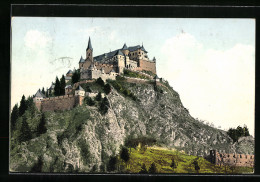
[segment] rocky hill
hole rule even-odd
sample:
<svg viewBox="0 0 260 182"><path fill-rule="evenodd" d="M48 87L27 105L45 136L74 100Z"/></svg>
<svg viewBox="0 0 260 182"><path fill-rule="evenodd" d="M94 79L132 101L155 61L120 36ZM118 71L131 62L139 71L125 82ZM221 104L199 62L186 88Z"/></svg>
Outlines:
<svg viewBox="0 0 260 182"><path fill-rule="evenodd" d="M109 102L109 108L106 114L101 114L98 104L91 106L85 104L68 111L64 111L48 112L44 113L46 120L46 133L34 137L27 142L15 143L15 139L12 140L11 154L10 159L10 171L26 172L29 171L37 171L37 166L42 165L41 172L88 172L92 170L94 166L98 171L106 166L110 157L118 154L121 146L127 137L137 138L143 136L155 138L158 146L174 148L187 154L204 156L208 155L211 149L216 149L228 153L243 153L254 154L254 139L250 137L243 138L233 144L232 140L225 131L214 128L204 124L194 119L182 104L179 95L167 84L160 86L156 86L152 83L130 83L122 80L120 81L110 81L112 88L111 92L106 96ZM40 112L35 116L28 116L29 126L32 131L36 124L40 122ZM119 90L118 85L131 94L128 97ZM88 85L93 90L100 90L96 84ZM21 125L22 119L18 119L17 126L17 133ZM13 138L19 135L14 132ZM84 89L86 85L82 85Z"/></svg>

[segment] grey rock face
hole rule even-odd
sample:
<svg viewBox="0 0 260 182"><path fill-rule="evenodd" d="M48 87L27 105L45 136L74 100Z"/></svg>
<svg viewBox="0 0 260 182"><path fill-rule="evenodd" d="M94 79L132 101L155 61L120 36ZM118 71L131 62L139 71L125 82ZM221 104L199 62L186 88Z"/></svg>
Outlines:
<svg viewBox="0 0 260 182"><path fill-rule="evenodd" d="M42 170L44 172L69 172L73 171L86 172L91 171L96 165L98 170L101 165L105 165L108 161L110 156L118 154L120 150L120 146L124 144L126 137L131 136L135 137L146 136L152 137L156 139L158 144L162 146L176 148L192 155L199 155L203 156L208 155L211 149L221 150L227 153L243 153L254 154L254 139L250 137L241 138L237 143L233 144L232 140L225 131L214 128L204 124L194 119L182 104L178 94L170 88L158 87L155 89L153 85L149 85L129 83L124 83L124 86L132 92L139 100L135 101L128 97L123 96L114 89L107 95L110 105L108 112L105 115L101 115L96 106L85 106L78 107L70 111L62 113L49 113L47 128L47 132L39 137L31 140L25 144L20 146L16 153L11 156L10 167L11 171L22 171L21 165L28 171L36 163L39 156L43 156L44 164ZM81 129L71 130L79 120L81 124L76 127ZM80 119L74 119L80 116ZM66 121L67 124L61 124Z"/></svg>

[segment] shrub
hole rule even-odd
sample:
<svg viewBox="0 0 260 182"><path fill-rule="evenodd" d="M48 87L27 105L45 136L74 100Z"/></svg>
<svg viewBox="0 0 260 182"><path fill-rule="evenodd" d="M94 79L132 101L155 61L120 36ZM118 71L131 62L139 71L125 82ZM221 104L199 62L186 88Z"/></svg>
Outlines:
<svg viewBox="0 0 260 182"><path fill-rule="evenodd" d="M100 100L102 99L101 92L99 92L96 97L95 99L98 101L102 101Z"/></svg>
<svg viewBox="0 0 260 182"><path fill-rule="evenodd" d="M111 92L111 88L110 84L107 83L104 87L104 91L107 95L108 94Z"/></svg>
<svg viewBox="0 0 260 182"><path fill-rule="evenodd" d="M91 99L93 98L86 96L88 97L84 97L86 98L84 99L87 105L91 106L95 105L95 102Z"/></svg>
<svg viewBox="0 0 260 182"><path fill-rule="evenodd" d="M111 156L108 163L107 168L107 169L110 173L110 171L115 171L116 169L116 165L117 167L118 160L116 156Z"/></svg>
<svg viewBox="0 0 260 182"><path fill-rule="evenodd" d="M120 154L120 158L122 159L127 163L129 161L130 157L130 155L127 147L123 146L122 146Z"/></svg>
<svg viewBox="0 0 260 182"><path fill-rule="evenodd" d="M96 83L103 87L104 86L104 82L100 76L96 81Z"/></svg>
<svg viewBox="0 0 260 182"><path fill-rule="evenodd" d="M100 112L103 114L107 113L108 109L110 106L109 107L109 102L107 98L105 97L104 97L100 105Z"/></svg>
<svg viewBox="0 0 260 182"><path fill-rule="evenodd" d="M147 174L148 172L146 168L146 166L144 162L141 167L141 170L138 172L141 174Z"/></svg>
<svg viewBox="0 0 260 182"><path fill-rule="evenodd" d="M157 169L155 163L153 162L150 167L149 169L149 173L153 173L151 174L157 173Z"/></svg>

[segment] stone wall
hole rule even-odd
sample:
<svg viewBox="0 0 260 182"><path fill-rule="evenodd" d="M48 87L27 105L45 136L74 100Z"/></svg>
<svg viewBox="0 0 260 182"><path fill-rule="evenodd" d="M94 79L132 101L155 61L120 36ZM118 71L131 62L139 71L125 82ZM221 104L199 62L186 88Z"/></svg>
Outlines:
<svg viewBox="0 0 260 182"><path fill-rule="evenodd" d="M240 166L253 167L254 165L254 155L240 154L236 154L220 153L215 150L211 150L210 153L210 159L213 164L221 166L225 165L234 166Z"/></svg>
<svg viewBox="0 0 260 182"><path fill-rule="evenodd" d="M137 71L141 71L144 70L154 72L152 73L156 74L156 62L149 61L143 60L140 59L139 62L139 67L136 68Z"/></svg>
<svg viewBox="0 0 260 182"><path fill-rule="evenodd" d="M63 96L53 97L47 98L42 100L40 110L41 108L42 112L49 111L64 110L68 110L73 108L78 105L82 105L83 103L84 97L80 96L70 95L65 95Z"/></svg>

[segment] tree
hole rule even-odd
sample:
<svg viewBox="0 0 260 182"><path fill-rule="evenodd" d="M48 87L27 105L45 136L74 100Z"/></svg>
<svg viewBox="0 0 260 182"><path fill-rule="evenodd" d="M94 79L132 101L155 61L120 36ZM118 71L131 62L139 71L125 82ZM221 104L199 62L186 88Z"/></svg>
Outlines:
<svg viewBox="0 0 260 182"><path fill-rule="evenodd" d="M96 81L96 83L103 87L104 87L104 82L100 76Z"/></svg>
<svg viewBox="0 0 260 182"><path fill-rule="evenodd" d="M11 117L11 130L12 132L15 128L16 122L19 116L19 113L18 104L15 104L15 105L12 110Z"/></svg>
<svg viewBox="0 0 260 182"><path fill-rule="evenodd" d="M22 116L24 113L26 109L26 103L25 96L23 95L21 100L20 103L19 112L19 116Z"/></svg>
<svg viewBox="0 0 260 182"><path fill-rule="evenodd" d="M150 172L148 173L153 173L151 174L157 173L157 169L155 163L153 162L150 167L148 171Z"/></svg>
<svg viewBox="0 0 260 182"><path fill-rule="evenodd" d="M85 101L87 105L91 106L95 105L95 103L92 99L91 97L85 97Z"/></svg>
<svg viewBox="0 0 260 182"><path fill-rule="evenodd" d="M194 167L197 173L199 172L200 168L198 164L198 161L196 160L191 164L194 164Z"/></svg>
<svg viewBox="0 0 260 182"><path fill-rule="evenodd" d="M27 117L28 116L24 115L22 121L21 131L20 131L21 133L19 137L20 144L22 142L24 142L30 140L32 137L31 131L27 122Z"/></svg>
<svg viewBox="0 0 260 182"><path fill-rule="evenodd" d="M116 156L111 156L108 163L107 170L110 171L115 171L116 170L116 166L118 162L118 160Z"/></svg>
<svg viewBox="0 0 260 182"><path fill-rule="evenodd" d="M250 136L249 131L247 127L248 126L244 126L243 131L244 129L244 136Z"/></svg>
<svg viewBox="0 0 260 182"><path fill-rule="evenodd" d="M80 74L79 70L75 70L75 71L72 76L72 84L79 82L80 78Z"/></svg>
<svg viewBox="0 0 260 182"><path fill-rule="evenodd" d="M60 95L65 95L65 90L66 84L64 75L63 74L60 80Z"/></svg>
<svg viewBox="0 0 260 182"><path fill-rule="evenodd" d="M147 174L148 172L146 168L146 166L144 162L141 167L141 170L138 172L141 174Z"/></svg>
<svg viewBox="0 0 260 182"><path fill-rule="evenodd" d="M98 101L102 101L100 100L102 99L101 92L99 92L96 97L97 102Z"/></svg>
<svg viewBox="0 0 260 182"><path fill-rule="evenodd" d="M123 161L127 164L130 158L130 155L127 147L123 146L122 146L120 154L120 158L123 160L125 160Z"/></svg>
<svg viewBox="0 0 260 182"><path fill-rule="evenodd" d="M54 94L55 96L59 96L60 94L60 82L57 76L56 79L54 90Z"/></svg>
<svg viewBox="0 0 260 182"><path fill-rule="evenodd" d="M45 92L44 87L43 87L41 92L45 95Z"/></svg>
<svg viewBox="0 0 260 182"><path fill-rule="evenodd" d="M102 114L105 114L108 110L109 106L109 102L107 98L105 97L104 97L100 105L100 110Z"/></svg>
<svg viewBox="0 0 260 182"><path fill-rule="evenodd" d="M47 129L45 125L46 125L46 118L44 113L42 113L41 119L39 124L37 128L37 136L38 136L42 134L46 133Z"/></svg>
<svg viewBox="0 0 260 182"><path fill-rule="evenodd" d="M49 91L47 87L45 96L48 97L49 97Z"/></svg>
<svg viewBox="0 0 260 182"><path fill-rule="evenodd" d="M108 84L105 84L104 88L104 92L107 94L109 94L111 92L111 88L110 84L106 83Z"/></svg>
<svg viewBox="0 0 260 182"><path fill-rule="evenodd" d="M172 160L170 167L174 170L176 167L177 169L177 163L176 165L175 161L173 157Z"/></svg>

